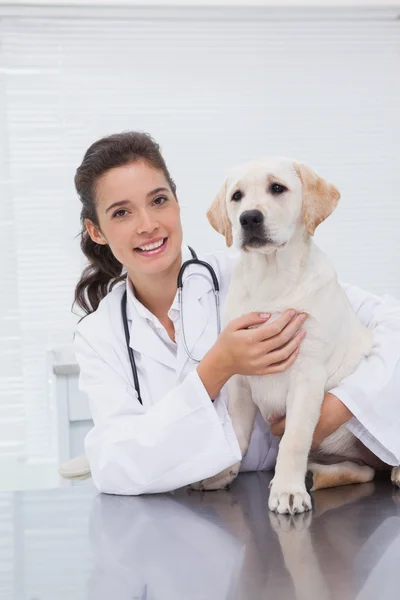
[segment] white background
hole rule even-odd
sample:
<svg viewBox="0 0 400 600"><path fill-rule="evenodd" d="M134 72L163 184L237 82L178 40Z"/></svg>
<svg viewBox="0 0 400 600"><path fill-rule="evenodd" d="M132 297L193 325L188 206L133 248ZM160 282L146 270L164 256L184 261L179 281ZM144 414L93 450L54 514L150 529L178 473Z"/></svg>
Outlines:
<svg viewBox="0 0 400 600"><path fill-rule="evenodd" d="M128 129L148 130L160 142L170 170L177 183L187 241L198 251L221 248L224 242L208 225L204 214L231 165L268 153L293 157L307 162L339 187L343 197L335 214L317 230L316 240L334 260L340 278L380 294L389 293L400 298L400 278L397 264L400 253L399 164L400 116L400 24L393 10L313 12L271 10L267 8L206 10L117 8L75 10L71 7L52 11L19 8L3 9L0 25L0 244L2 293L0 299L0 456L34 461L48 461L55 457L54 409L50 401L46 353L54 347L70 343L75 319L70 312L73 290L84 263L77 239L80 207L73 188L73 174L89 144L102 135Z"/></svg>

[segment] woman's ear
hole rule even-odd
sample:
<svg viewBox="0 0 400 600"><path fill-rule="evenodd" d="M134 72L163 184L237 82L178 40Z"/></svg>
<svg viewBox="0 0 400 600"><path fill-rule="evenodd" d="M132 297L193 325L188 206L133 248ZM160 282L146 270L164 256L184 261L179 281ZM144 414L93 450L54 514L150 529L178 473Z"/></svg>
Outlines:
<svg viewBox="0 0 400 600"><path fill-rule="evenodd" d="M89 219L85 219L84 224L92 241L96 243L101 245L105 245L109 243L107 241L101 233L97 226Z"/></svg>
<svg viewBox="0 0 400 600"><path fill-rule="evenodd" d="M212 227L219 233L225 236L226 244L229 248L232 244L232 227L228 215L226 205L227 181L226 180L220 190L207 212L207 217Z"/></svg>
<svg viewBox="0 0 400 600"><path fill-rule="evenodd" d="M303 191L303 202L302 209L304 222L309 235L313 236L317 226L325 220L333 211L336 207L340 197L340 193L337 188L319 176L310 168L303 164L295 162L294 165L302 183Z"/></svg>

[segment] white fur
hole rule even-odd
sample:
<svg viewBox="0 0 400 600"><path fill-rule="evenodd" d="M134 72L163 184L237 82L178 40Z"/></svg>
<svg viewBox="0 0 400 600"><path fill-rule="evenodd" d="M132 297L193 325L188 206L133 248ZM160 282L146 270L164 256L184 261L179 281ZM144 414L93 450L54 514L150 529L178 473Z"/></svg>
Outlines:
<svg viewBox="0 0 400 600"><path fill-rule="evenodd" d="M293 308L309 315L303 326L307 333L295 363L285 372L258 377L236 376L229 381L229 411L243 454L247 451L257 406L266 420L274 413L286 414L286 430L281 442L269 502L270 509L282 513L298 513L311 509L311 499L305 487L305 475L314 430L319 418L324 393L352 373L362 358L369 353L372 341L370 332L357 319L338 280L333 266L327 256L316 246L305 225L303 211L303 185L294 162L287 159L266 158L237 169L225 184L225 198L227 214L232 227L233 245L242 250L229 290L223 318L226 323L239 316L253 311L273 313L269 323L286 309ZM242 249L243 233L239 219L242 212L257 209L263 213L270 243L260 248ZM357 456L352 437L346 428L341 428L321 446L329 453L342 454L352 447L353 458ZM214 489L232 481L239 469L240 463L224 473L202 483L203 489ZM275 180L289 188L284 195L276 197L268 191L268 182ZM231 201L232 195L237 188L245 194L240 202Z"/></svg>

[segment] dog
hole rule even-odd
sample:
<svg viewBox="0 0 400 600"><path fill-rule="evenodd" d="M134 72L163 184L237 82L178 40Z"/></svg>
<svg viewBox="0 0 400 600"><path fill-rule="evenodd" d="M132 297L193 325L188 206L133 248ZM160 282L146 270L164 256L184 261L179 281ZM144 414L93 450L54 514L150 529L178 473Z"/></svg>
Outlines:
<svg viewBox="0 0 400 600"><path fill-rule="evenodd" d="M271 321L287 309L293 308L308 315L303 328L307 331L295 362L284 372L262 376L233 376L228 383L230 415L243 457L247 451L258 408L266 421L276 414L286 415L285 432L280 443L275 472L271 485L269 500L269 510L282 514L302 513L311 509L311 499L306 487L306 473L312 474L311 490L347 483L370 481L374 476L373 467L384 466L343 425L323 442L317 453L318 459L341 456L342 463L324 464L309 459L311 444L325 392L339 384L341 380L352 373L363 358L369 354L372 346L371 332L357 319L329 259L313 241L314 230L335 210L340 197L339 191L307 166L286 158L267 157L237 167L226 180L207 213L209 221L215 230L224 235L228 246L234 245L241 251L228 292L223 318L225 324L243 314L254 311L271 313ZM199 489L220 489L230 484L237 475L240 467L239 463L221 473L196 484ZM392 481L400 485L400 467L392 470Z"/></svg>

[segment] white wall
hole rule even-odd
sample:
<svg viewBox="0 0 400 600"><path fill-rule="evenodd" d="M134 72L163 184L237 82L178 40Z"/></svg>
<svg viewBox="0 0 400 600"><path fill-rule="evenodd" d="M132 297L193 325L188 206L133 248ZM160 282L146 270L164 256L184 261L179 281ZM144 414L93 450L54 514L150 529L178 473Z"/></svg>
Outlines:
<svg viewBox="0 0 400 600"><path fill-rule="evenodd" d="M138 13L133 9L106 19L95 10L75 19L70 7L68 18L40 13L0 19L0 212L0 277L6 291L0 298L0 454L44 460L54 455L54 438L51 425L55 410L49 400L46 352L53 347L71 341L75 318L70 312L73 290L83 264L77 240L80 207L73 188L73 175L89 143L105 134L129 128L149 130L161 144L178 189L187 240L199 251L223 248L223 240L206 224L205 211L231 165L265 153L288 155L307 161L342 190L342 200L335 214L317 230L317 240L333 259L341 278L377 292L400 295L400 284L397 258L400 254L400 220L397 191L400 187L398 159L400 88L400 22L386 18L367 20L353 15L348 21L340 11L335 18L299 21L277 12L272 22L267 11L246 11L246 19L214 18L210 10L194 21L189 13Z"/></svg>

